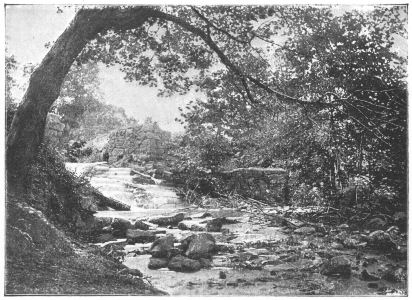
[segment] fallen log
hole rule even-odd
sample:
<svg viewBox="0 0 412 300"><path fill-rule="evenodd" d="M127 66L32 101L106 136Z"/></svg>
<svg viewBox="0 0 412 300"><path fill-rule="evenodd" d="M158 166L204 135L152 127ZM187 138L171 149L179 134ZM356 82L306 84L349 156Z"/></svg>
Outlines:
<svg viewBox="0 0 412 300"><path fill-rule="evenodd" d="M125 204L119 201L105 196L100 192L97 189L93 188L92 193L92 194L98 201L98 206L109 207L115 210L122 211L129 211L130 209L130 205Z"/></svg>
<svg viewBox="0 0 412 300"><path fill-rule="evenodd" d="M285 169L279 168L269 168L253 167L250 167L246 168L238 168L227 171L220 172L223 174L233 174L238 173L257 174L264 174L268 175L273 174L285 174L287 171Z"/></svg>

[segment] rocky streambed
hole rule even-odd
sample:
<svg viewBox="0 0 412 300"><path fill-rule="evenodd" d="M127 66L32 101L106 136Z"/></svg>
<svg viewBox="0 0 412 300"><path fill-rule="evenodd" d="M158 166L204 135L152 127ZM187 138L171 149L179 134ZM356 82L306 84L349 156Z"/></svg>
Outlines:
<svg viewBox="0 0 412 300"><path fill-rule="evenodd" d="M359 231L346 224L334 228L318 223L303 222L290 216L297 208L271 207L256 203L244 203L235 208L200 208L186 205L180 201L172 188L144 180L127 168L110 168L100 165L100 171L94 173L91 183L103 193L132 206L130 211L101 211L95 214L102 228L94 243L101 251L119 260L130 269L130 274L141 276L156 287L172 295L385 295L389 294L406 295L406 238L398 233L399 229L393 226L385 230L367 230Z"/></svg>

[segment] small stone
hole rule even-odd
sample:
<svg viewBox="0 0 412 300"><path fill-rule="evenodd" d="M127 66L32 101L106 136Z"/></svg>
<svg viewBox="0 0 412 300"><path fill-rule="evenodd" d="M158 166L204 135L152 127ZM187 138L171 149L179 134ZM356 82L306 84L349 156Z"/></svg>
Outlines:
<svg viewBox="0 0 412 300"><path fill-rule="evenodd" d="M369 288L377 289L379 286L377 282L371 282L369 283L368 283L367 287L368 285L368 289Z"/></svg>
<svg viewBox="0 0 412 300"><path fill-rule="evenodd" d="M175 226L177 226L179 222L183 221L184 219L184 215L183 213L179 213L177 214L172 216L158 217L154 217L149 219L149 222L161 226L166 227L170 225Z"/></svg>
<svg viewBox="0 0 412 300"><path fill-rule="evenodd" d="M260 249L255 249L256 254L259 255L266 255L270 254L270 251L268 249L262 248L258 248Z"/></svg>
<svg viewBox="0 0 412 300"><path fill-rule="evenodd" d="M337 228L343 230L341 229L345 230L349 229L349 225L344 223L345 224L342 224L338 226L337 227Z"/></svg>
<svg viewBox="0 0 412 300"><path fill-rule="evenodd" d="M337 256L326 262L322 267L321 274L326 275L339 275L343 277L349 277L351 274L351 263L350 259L346 256L342 255L343 256Z"/></svg>
<svg viewBox="0 0 412 300"><path fill-rule="evenodd" d="M281 263L283 264L273 265L266 265L264 268L264 269L269 270L271 275L277 275L278 272L284 272L296 270L298 268L296 265L289 263Z"/></svg>
<svg viewBox="0 0 412 300"><path fill-rule="evenodd" d="M189 227L189 223L184 221L181 222L179 222L177 226L179 228L177 229L184 230L190 230L191 223Z"/></svg>
<svg viewBox="0 0 412 300"><path fill-rule="evenodd" d="M225 272L221 271L219 273L219 278L222 279L226 279L226 277L227 277Z"/></svg>
<svg viewBox="0 0 412 300"><path fill-rule="evenodd" d="M367 270L363 270L361 273L360 279L364 281L377 281L381 279L373 275L369 274Z"/></svg>
<svg viewBox="0 0 412 300"><path fill-rule="evenodd" d="M106 226L101 229L101 232L104 233L111 233L112 231L112 227L109 225L110 226Z"/></svg>
<svg viewBox="0 0 412 300"><path fill-rule="evenodd" d="M235 251L235 246L233 244L227 243L216 243L215 247L215 251L219 252L234 253Z"/></svg>
<svg viewBox="0 0 412 300"><path fill-rule="evenodd" d="M129 272L128 273L133 276L143 277L143 276L142 272L137 269L129 269Z"/></svg>
<svg viewBox="0 0 412 300"><path fill-rule="evenodd" d="M391 269L388 270L383 274L382 279L384 279L390 282L396 283L399 282L405 281L407 277L407 275L403 268L399 268L395 270Z"/></svg>
<svg viewBox="0 0 412 300"><path fill-rule="evenodd" d="M150 269L157 269L164 268L168 266L169 260L166 258L157 258L151 257L149 262L148 267Z"/></svg>
<svg viewBox="0 0 412 300"><path fill-rule="evenodd" d="M156 233L151 231L146 231L137 229L133 230L134 229L128 229L126 233L127 241L128 244L142 243L149 242L153 242L156 238Z"/></svg>
<svg viewBox="0 0 412 300"><path fill-rule="evenodd" d="M353 249L357 247L359 243L359 241L353 238L348 238L343 241L343 245L348 248Z"/></svg>
<svg viewBox="0 0 412 300"><path fill-rule="evenodd" d="M350 237L350 236L347 231L342 231L335 235L334 239L339 242L343 243L346 239Z"/></svg>
<svg viewBox="0 0 412 300"><path fill-rule="evenodd" d="M197 271L201 269L201 265L199 261L188 258L181 255L180 255L173 257L170 261L167 267L171 270L179 272L192 272Z"/></svg>
<svg viewBox="0 0 412 300"><path fill-rule="evenodd" d="M201 231L206 231L206 224L200 224L199 221L188 220L184 220L184 221L178 223L178 229L182 230Z"/></svg>
<svg viewBox="0 0 412 300"><path fill-rule="evenodd" d="M331 248L339 250L343 249L344 247L341 243L335 242L334 241L331 245Z"/></svg>
<svg viewBox="0 0 412 300"><path fill-rule="evenodd" d="M257 280L255 281L262 282L273 282L275 279L272 277L259 277L255 279Z"/></svg>
<svg viewBox="0 0 412 300"><path fill-rule="evenodd" d="M227 286L237 287L239 285L238 282L229 282L228 281Z"/></svg>

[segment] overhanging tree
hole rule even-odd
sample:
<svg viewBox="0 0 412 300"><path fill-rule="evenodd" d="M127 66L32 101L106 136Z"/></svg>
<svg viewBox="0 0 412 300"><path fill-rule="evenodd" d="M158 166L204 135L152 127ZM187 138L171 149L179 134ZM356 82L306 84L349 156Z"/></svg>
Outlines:
<svg viewBox="0 0 412 300"><path fill-rule="evenodd" d="M299 44L279 46L275 37L285 31L289 31L297 24L304 29L304 24L314 15L321 16L328 12L328 8L321 8L278 6L274 7L234 6L192 7L186 6L164 7L118 7L88 8L79 10L72 22L55 43L38 68L33 72L28 89L13 121L7 141L7 166L9 175L17 180L24 174L31 162L41 142L47 113L59 94L63 80L74 61L97 60L110 64L120 64L128 79L151 85L157 85L164 94L171 92L185 93L194 85L198 85L209 93L217 92L222 85L230 84L234 90L230 95L251 106L265 106L280 102L317 110L328 109L341 105L345 95L340 95L331 102L331 91L327 89L319 90L316 94L295 88L294 84L279 83L273 71L275 63L264 49L262 43L271 49L290 49L299 53ZM295 32L292 37L299 37Z"/></svg>

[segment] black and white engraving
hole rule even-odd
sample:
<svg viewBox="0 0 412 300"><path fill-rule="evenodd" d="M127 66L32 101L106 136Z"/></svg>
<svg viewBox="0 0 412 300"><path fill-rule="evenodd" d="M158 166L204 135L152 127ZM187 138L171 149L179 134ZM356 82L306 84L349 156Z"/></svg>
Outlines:
<svg viewBox="0 0 412 300"><path fill-rule="evenodd" d="M6 192L5 295L143 295L204 296L407 295L407 174L408 170L407 117L408 5L244 5L5 5Z"/></svg>

